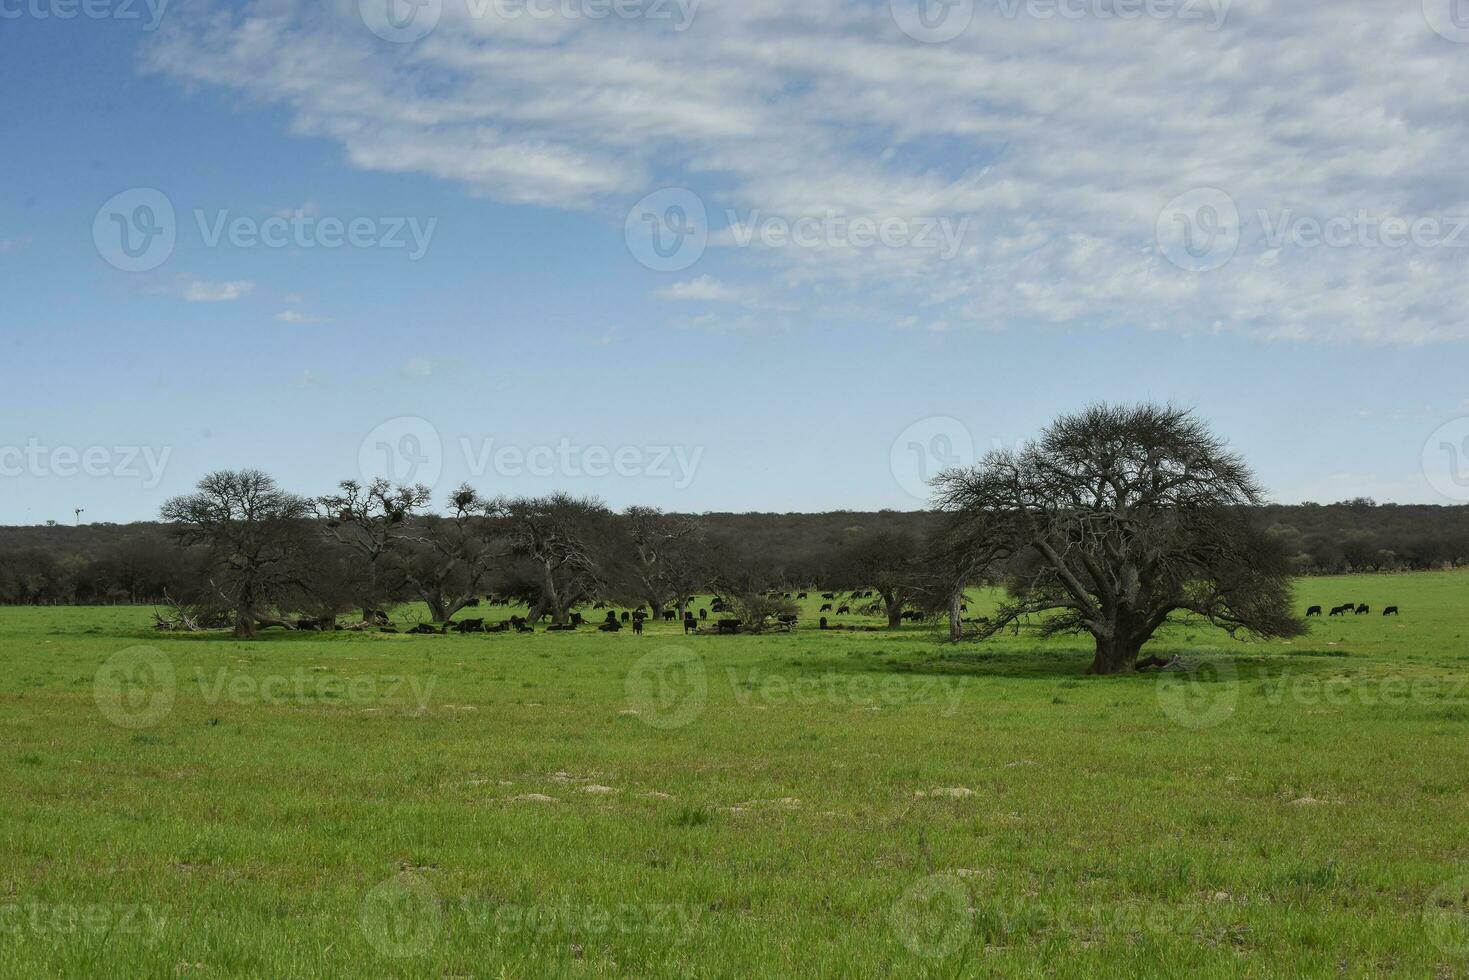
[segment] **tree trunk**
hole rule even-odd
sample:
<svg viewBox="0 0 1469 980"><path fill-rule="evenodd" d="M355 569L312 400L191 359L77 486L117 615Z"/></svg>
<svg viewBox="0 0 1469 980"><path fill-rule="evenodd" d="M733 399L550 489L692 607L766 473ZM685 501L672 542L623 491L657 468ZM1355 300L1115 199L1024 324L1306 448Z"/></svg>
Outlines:
<svg viewBox="0 0 1469 980"><path fill-rule="evenodd" d="M236 609L233 634L236 639L245 640L253 640L257 638L256 621L252 610L247 606L242 606Z"/></svg>
<svg viewBox="0 0 1469 980"><path fill-rule="evenodd" d="M963 638L962 607L963 596L962 592L956 592L950 598L948 613L950 642L959 643Z"/></svg>
<svg viewBox="0 0 1469 980"><path fill-rule="evenodd" d="M895 595L883 597L885 602L888 622L888 629L893 630L900 628L902 621L902 601Z"/></svg>
<svg viewBox="0 0 1469 980"><path fill-rule="evenodd" d="M1113 675L1135 672L1142 642L1130 636L1125 635L1120 637L1111 637L1097 636L1095 658L1089 672L1095 675Z"/></svg>

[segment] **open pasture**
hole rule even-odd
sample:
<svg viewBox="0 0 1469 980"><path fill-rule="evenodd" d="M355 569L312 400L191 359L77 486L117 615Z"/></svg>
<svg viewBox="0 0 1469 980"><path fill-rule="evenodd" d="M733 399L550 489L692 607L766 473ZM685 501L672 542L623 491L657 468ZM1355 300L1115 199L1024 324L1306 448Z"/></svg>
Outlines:
<svg viewBox="0 0 1469 980"><path fill-rule="evenodd" d="M1457 976L1469 974L1469 793L1469 575L1448 573L1302 580L1299 606L1370 603L1372 615L1312 619L1311 635L1291 642L1239 644L1206 627L1173 626L1147 652L1177 652L1201 667L1191 674L1088 678L1089 642L1002 637L983 645L947 645L931 627L818 633L816 588L796 632L749 637L684 636L678 623L650 623L646 632L421 637L375 634L272 634L248 645L221 635L153 634L146 608L0 608L4 793L0 795L0 976L734 976L787 973L833 976ZM970 614L984 616L992 597L975 595ZM509 615L491 606L461 615Z"/></svg>

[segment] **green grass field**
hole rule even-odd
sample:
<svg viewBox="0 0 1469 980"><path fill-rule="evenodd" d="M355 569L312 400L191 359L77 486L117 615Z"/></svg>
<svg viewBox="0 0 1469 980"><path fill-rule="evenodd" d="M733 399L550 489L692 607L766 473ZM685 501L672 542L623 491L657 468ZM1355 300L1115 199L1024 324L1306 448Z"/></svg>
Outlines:
<svg viewBox="0 0 1469 980"><path fill-rule="evenodd" d="M930 629L716 638L658 623L647 633L513 636L274 635L250 645L219 635L154 635L147 608L0 609L4 793L0 797L0 975L144 977L939 976L1469 976L1469 643L1469 574L1303 580L1299 604L1370 602L1374 615L1314 621L1311 636L1289 643L1239 644L1205 627L1176 626L1147 652L1179 651L1201 668L1187 675L1086 678L1087 643L1007 639L950 647ZM1375 614L1386 603L1403 607L1399 620Z"/></svg>

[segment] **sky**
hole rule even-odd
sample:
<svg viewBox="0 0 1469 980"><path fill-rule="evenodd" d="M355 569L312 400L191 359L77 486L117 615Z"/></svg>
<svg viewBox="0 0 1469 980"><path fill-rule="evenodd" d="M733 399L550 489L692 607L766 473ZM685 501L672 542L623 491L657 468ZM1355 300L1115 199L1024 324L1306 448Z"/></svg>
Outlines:
<svg viewBox="0 0 1469 980"><path fill-rule="evenodd" d="M567 491L686 512L918 509L934 472L1031 438L1053 417L1096 401L1170 401L1193 408L1253 464L1274 501L1469 503L1469 0L484 0L0 0L0 524L145 520L211 470L256 466L303 495L377 475L431 485L440 499L465 480L491 495Z"/></svg>

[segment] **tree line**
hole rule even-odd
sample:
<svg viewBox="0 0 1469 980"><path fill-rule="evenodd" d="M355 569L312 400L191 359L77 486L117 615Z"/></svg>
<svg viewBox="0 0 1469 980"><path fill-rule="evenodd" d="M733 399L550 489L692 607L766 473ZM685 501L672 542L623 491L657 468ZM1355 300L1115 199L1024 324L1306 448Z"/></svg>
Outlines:
<svg viewBox="0 0 1469 980"><path fill-rule="evenodd" d="M139 523L0 527L0 605L159 604L169 595L182 595L192 575L185 551L161 522ZM1376 504L1367 499L1328 504L1268 505L1259 508L1259 520L1286 548L1296 573L1306 576L1432 570L1469 565L1469 507ZM934 512L837 512L815 514L719 513L672 515L696 524L712 550L760 566L774 587L789 590L835 581L846 550L853 541L879 529L926 541L939 528L942 516Z"/></svg>
<svg viewBox="0 0 1469 980"><path fill-rule="evenodd" d="M246 640L265 628L337 628L339 617L356 611L363 629L381 625L383 609L412 600L439 626L488 597L529 607L528 621L575 629L581 606L616 604L684 620L693 596L715 591L735 618L724 631L760 631L769 621L790 622L796 612L783 588L856 589L893 629L910 617L948 618L950 639L989 638L1004 630L1088 634L1096 640L1095 673L1127 672L1147 663L1141 649L1167 622L1195 617L1232 634L1274 639L1301 635L1307 627L1294 608L1294 578L1322 560L1302 549L1320 546L1320 510L1301 508L1316 521L1308 532L1282 523L1246 462L1190 411L1169 405L1101 405L1057 419L1029 444L990 453L975 466L946 471L933 482L935 511L906 528L897 514L873 527L851 527L823 553L775 557L755 534L713 533L708 520L636 506L615 514L599 500L560 493L537 497L490 497L465 484L437 502L427 487L347 480L322 497L300 497L259 470L220 471L202 478L193 492L166 501L159 514L168 539L154 552L117 551L101 559L133 598L154 593L179 611L178 624L229 629ZM1367 570L1461 564L1464 557L1439 533L1403 538L1396 549L1353 533L1329 542L1329 559ZM963 619L966 589L986 583L1004 586L998 611L985 619ZM1361 519L1380 510L1365 499L1331 509ZM27 590L37 583L9 572Z"/></svg>

